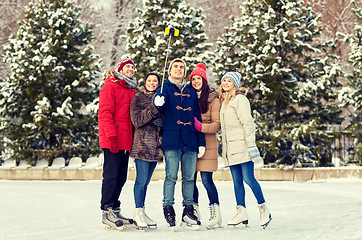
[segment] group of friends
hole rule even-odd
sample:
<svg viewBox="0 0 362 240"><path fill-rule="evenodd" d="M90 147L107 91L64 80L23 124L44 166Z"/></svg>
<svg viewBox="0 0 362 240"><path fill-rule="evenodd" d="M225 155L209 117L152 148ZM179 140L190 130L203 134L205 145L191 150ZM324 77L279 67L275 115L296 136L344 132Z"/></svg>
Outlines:
<svg viewBox="0 0 362 240"><path fill-rule="evenodd" d="M135 89L139 86L134 76L136 65L131 59L125 58L118 63L117 68L108 70L106 79L99 95L99 107L98 118L100 147L104 154L103 176L101 194L102 221L106 228L121 230L125 227L136 226L141 229L157 226L157 222L148 217L145 211L145 198L152 175L158 162L165 161L165 177L163 187L163 213L169 227L176 226L175 202L174 195L179 169L181 165L183 208L181 225L197 229L201 226L198 203L199 194L196 184L197 175L199 171L202 183L206 190L209 201L210 216L205 225L208 229L222 224L218 192L213 179L213 174L218 168L218 146L216 133L221 130L222 136L222 155L232 175L236 202L236 214L228 223L228 227L243 224L248 225L248 216L246 211L244 182L249 185L257 201L260 213L260 225L266 227L272 218L264 198L262 190L254 175L254 162L260 161L261 157L255 142L255 125L251 114L250 103L246 96L246 89L241 87L241 74L237 72L228 72L222 77L219 92L209 86L206 71L206 66L199 62L190 75L190 84L186 82L187 68L185 61L179 58L172 60L168 69L168 77L161 86L159 74L150 73L146 76L144 85L138 93ZM119 197L127 178L129 156L135 159L136 175L134 186L135 213L133 219L127 218L121 214Z"/></svg>

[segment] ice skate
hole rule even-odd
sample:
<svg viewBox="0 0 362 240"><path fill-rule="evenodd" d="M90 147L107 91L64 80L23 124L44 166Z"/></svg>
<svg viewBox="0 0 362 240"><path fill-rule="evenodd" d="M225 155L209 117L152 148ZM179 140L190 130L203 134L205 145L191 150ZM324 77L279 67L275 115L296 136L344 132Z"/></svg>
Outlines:
<svg viewBox="0 0 362 240"><path fill-rule="evenodd" d="M171 231L175 231L174 230L176 223L175 216L175 212L173 206L168 205L168 206L163 207L164 216L166 221L168 225L171 229Z"/></svg>
<svg viewBox="0 0 362 240"><path fill-rule="evenodd" d="M125 217L121 214L121 210L118 206L117 208L113 208L113 212L117 217L118 219L122 221L125 228L132 228L134 223L133 219L130 219Z"/></svg>
<svg viewBox="0 0 362 240"><path fill-rule="evenodd" d="M194 214L194 209L193 205L186 205L184 208L182 216L181 226L193 230L199 230L201 223Z"/></svg>
<svg viewBox="0 0 362 240"><path fill-rule="evenodd" d="M237 212L233 219L228 222L228 226L230 227L234 227L240 224L241 223L245 225L245 227L248 223L248 216L245 207L241 205L238 205L237 208Z"/></svg>
<svg viewBox="0 0 362 240"><path fill-rule="evenodd" d="M206 224L206 228L209 229L211 229L215 227L215 225L219 225L217 226L221 227L222 219L220 212L220 208L218 204L214 203L216 204L213 204L209 205L210 213L210 217Z"/></svg>
<svg viewBox="0 0 362 240"><path fill-rule="evenodd" d="M196 203L193 204L194 210L194 215L198 218L196 219L201 220L201 215L199 209L199 205Z"/></svg>
<svg viewBox="0 0 362 240"><path fill-rule="evenodd" d="M136 225L136 229L140 231L142 231L146 229L147 228L147 224L144 213L144 209L142 208L136 208L136 210L134 216L134 224Z"/></svg>
<svg viewBox="0 0 362 240"><path fill-rule="evenodd" d="M145 212L145 207L143 207L144 218L145 218L147 225L149 228L157 228L157 222L148 217L148 216Z"/></svg>
<svg viewBox="0 0 362 240"><path fill-rule="evenodd" d="M104 228L107 230L116 230L120 231L124 228L122 220L121 222L114 213L112 209L112 207L108 207L107 209L102 211L102 223L104 224Z"/></svg>
<svg viewBox="0 0 362 240"><path fill-rule="evenodd" d="M260 224L263 228L264 229L266 228L272 219L270 211L266 205L266 203L261 203L263 204L259 204L258 206L260 213Z"/></svg>

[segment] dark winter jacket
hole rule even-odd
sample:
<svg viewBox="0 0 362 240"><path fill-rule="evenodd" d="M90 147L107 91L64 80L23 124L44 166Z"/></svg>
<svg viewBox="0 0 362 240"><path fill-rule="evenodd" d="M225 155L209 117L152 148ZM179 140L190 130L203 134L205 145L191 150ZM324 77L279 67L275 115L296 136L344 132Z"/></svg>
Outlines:
<svg viewBox="0 0 362 240"><path fill-rule="evenodd" d="M161 115L157 109L153 104L152 100L155 92L150 92L142 88L141 92L135 94L132 101L130 110L131 112L131 119L135 129L133 144L132 149L130 156L136 159L139 159L147 161L162 161L163 155L161 148L161 143L162 139L161 132L161 126L158 124L155 125L154 121L157 119L162 123L162 119Z"/></svg>
<svg viewBox="0 0 362 240"><path fill-rule="evenodd" d="M99 135L100 149L106 148L110 149L110 145L109 138L116 136L119 149L124 150L131 150L132 144L132 126L130 114L130 105L133 97L136 92L128 87L127 83L123 80L117 79L118 78L107 77L99 95L99 109L98 113Z"/></svg>
<svg viewBox="0 0 362 240"><path fill-rule="evenodd" d="M160 95L165 96L165 103L160 110L163 115L165 120L163 130L163 136L161 148L164 150L184 150L197 152L199 146L205 146L205 141L204 134L196 131L194 124L194 116L201 120L201 115L198 103L197 95L194 89L190 85L186 85L182 93L179 88L167 79L164 83L162 95L160 94L161 86L157 90L157 94Z"/></svg>

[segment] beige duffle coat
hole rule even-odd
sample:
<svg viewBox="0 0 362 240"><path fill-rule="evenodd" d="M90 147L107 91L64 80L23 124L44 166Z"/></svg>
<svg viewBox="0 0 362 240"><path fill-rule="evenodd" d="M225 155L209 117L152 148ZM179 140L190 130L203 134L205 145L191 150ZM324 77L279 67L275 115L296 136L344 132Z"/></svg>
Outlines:
<svg viewBox="0 0 362 240"><path fill-rule="evenodd" d="M248 151L248 147L256 146L255 141L255 132L256 130L254 121L252 117L251 112L250 103L246 96L242 95L238 89L235 98L229 101L228 105L224 108L225 100L222 104L220 111L220 117L222 136L222 155L225 161L226 166L236 165L250 161L250 159Z"/></svg>
<svg viewBox="0 0 362 240"><path fill-rule="evenodd" d="M202 120L202 128L201 132L205 134L206 148L205 153L202 157L197 160L196 171L214 172L217 170L218 162L218 145L216 137L216 133L220 130L220 102L218 97L218 93L212 88L208 98L208 112L201 114Z"/></svg>

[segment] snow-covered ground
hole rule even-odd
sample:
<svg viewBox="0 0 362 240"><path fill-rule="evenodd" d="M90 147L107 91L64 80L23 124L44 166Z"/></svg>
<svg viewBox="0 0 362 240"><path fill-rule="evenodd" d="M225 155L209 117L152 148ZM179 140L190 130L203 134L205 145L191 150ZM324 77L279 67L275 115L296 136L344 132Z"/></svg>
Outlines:
<svg viewBox="0 0 362 240"><path fill-rule="evenodd" d="M221 239L225 240L238 239L275 239L280 240L303 239L339 239L362 239L362 179L343 179L341 180L329 180L322 182L305 182L301 183L287 182L260 182L265 196L273 215L273 219L267 229L263 230L258 223L258 209L254 198L248 186L246 199L249 218L249 227L242 226L230 229L226 225L228 220L232 218L235 212L235 203L232 182L228 181L217 181L216 184L219 191L223 221L223 227L208 231L203 225L199 231L186 230L178 226L175 232L170 232L165 223L162 212L162 181L151 181L149 188L146 206L148 215L158 222L158 229L139 232L132 230L125 230L121 232L104 230L101 221L101 213L99 206L101 181L16 181L0 180L0 240L48 239L54 240L87 239L85 240L117 239L127 240L132 239L162 240L171 239L177 240L204 239ZM128 181L125 186L121 197L122 211L125 216L133 216L134 209L133 194L133 187L134 181ZM205 222L209 214L207 207L207 195L202 185L199 181L201 221ZM176 202L175 207L178 221L182 210L181 205L180 181L176 189Z"/></svg>

